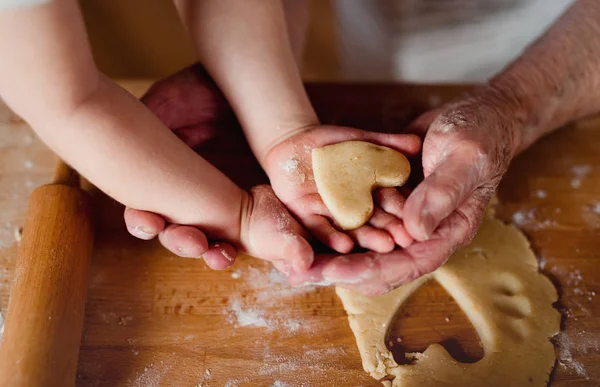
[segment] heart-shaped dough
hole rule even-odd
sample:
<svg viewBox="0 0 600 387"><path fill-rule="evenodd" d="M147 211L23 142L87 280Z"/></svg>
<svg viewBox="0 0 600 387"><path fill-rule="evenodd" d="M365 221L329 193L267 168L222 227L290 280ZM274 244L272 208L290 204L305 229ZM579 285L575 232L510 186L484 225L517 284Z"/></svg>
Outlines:
<svg viewBox="0 0 600 387"><path fill-rule="evenodd" d="M348 230L357 228L365 224L371 216L374 208L372 195L372 191L377 187L394 187L404 185L410 173L410 164L404 155L392 149L366 142L358 141L349 141L318 148L312 149L312 163L314 176L318 192L333 217L343 229Z"/></svg>
<svg viewBox="0 0 600 387"><path fill-rule="evenodd" d="M516 229L486 215L476 236L470 245L454 253L447 263L432 273L423 276L384 295L372 297L337 287L336 291L347 311L351 329L355 334L364 369L375 378L383 381L384 385L394 387L445 387L450 386L473 387L545 387L555 362L555 352L550 338L559 332L561 315L553 306L558 297L554 286L548 278L538 271L538 264L526 238ZM412 293L430 279L434 279L452 296L470 320L478 334L484 349L484 358L474 363L459 363L439 344L432 344L422 353L416 353L412 364L398 365L385 343L389 329L395 320L397 312Z"/></svg>

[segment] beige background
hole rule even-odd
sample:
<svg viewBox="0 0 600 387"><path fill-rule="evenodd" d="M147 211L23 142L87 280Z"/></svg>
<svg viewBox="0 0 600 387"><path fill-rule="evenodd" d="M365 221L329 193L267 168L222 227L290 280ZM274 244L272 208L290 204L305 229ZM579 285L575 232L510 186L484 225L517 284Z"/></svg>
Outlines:
<svg viewBox="0 0 600 387"><path fill-rule="evenodd" d="M312 16L303 67L304 78L308 80L401 80L415 82L482 82L501 69L533 41L573 0L296 0L309 2ZM172 73L194 61L194 54L189 40L178 18L171 0L80 0L83 9L95 55L100 68L110 76L122 78L156 78Z"/></svg>
<svg viewBox="0 0 600 387"><path fill-rule="evenodd" d="M195 61L194 53L190 40L178 18L176 11L171 0L80 0L90 39L98 66L108 75L118 78L155 78L168 75ZM312 17L304 68L304 73L307 79L333 79L337 77L338 71L332 7L330 0L308 0L311 4Z"/></svg>

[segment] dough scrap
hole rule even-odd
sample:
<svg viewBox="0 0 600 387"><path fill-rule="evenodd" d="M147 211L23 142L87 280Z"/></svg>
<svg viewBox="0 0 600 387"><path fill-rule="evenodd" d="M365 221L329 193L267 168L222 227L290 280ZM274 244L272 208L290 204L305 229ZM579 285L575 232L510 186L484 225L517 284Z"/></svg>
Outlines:
<svg viewBox="0 0 600 387"><path fill-rule="evenodd" d="M358 228L367 222L373 213L373 204L372 191L377 187L392 187L404 185L410 173L410 164L404 155L392 149L366 142L358 141L349 141L313 149L312 154L312 163L315 180L319 194L333 217L342 228L346 230Z"/></svg>
<svg viewBox="0 0 600 387"><path fill-rule="evenodd" d="M356 338L364 369L374 378L382 380L385 386L458 386L469 387L546 386L555 361L554 347L549 339L558 333L560 328L560 314L552 305L557 299L557 292L550 280L538 271L537 261L525 237L516 229L493 218L488 213L477 235L471 244L455 253L447 263L434 272L382 296L370 297L341 288L335 288L348 314L349 322ZM485 355L481 360L471 364L457 362L440 344L432 344L422 353L417 353L414 364L398 365L385 344L386 336L398 310L414 291L430 279L437 280L456 301L469 319L480 337Z"/></svg>

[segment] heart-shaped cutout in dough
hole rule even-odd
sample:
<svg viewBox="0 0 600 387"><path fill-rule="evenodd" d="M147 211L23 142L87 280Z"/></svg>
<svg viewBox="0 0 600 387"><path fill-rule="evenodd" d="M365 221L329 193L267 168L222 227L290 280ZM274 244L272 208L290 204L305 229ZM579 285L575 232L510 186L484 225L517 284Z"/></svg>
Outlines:
<svg viewBox="0 0 600 387"><path fill-rule="evenodd" d="M384 381L384 385L394 387L424 386L501 387L513 386L546 387L555 361L555 351L550 339L560 331L560 314L552 305L557 299L557 293L551 281L538 271L537 261L525 237L516 229L486 215L476 236L470 245L458 251L440 268L384 295L372 297L337 287L336 291L348 314L350 326L356 337L364 369L375 378ZM483 346L484 357L475 363L462 363L457 361L440 344L432 344L422 353L415 353L415 361L408 365L397 364L385 341L396 313L414 292L430 279L435 280L448 292L463 311L477 332Z"/></svg>
<svg viewBox="0 0 600 387"><path fill-rule="evenodd" d="M476 330L469 319L451 295L434 279L430 279L411 294L399 309L391 324L386 341L387 347L392 353L396 362L400 364L412 364L417 354L423 354L431 344L439 344L457 361L461 363L474 363L482 359L484 355L482 344Z"/></svg>
<svg viewBox="0 0 600 387"><path fill-rule="evenodd" d="M356 229L366 223L372 215L374 207L373 203L372 192L376 187L394 187L404 185L410 173L410 165L406 157L397 151L389 148L362 141L349 141L318 148L312 149L312 163L314 176L318 192L333 217L344 230Z"/></svg>

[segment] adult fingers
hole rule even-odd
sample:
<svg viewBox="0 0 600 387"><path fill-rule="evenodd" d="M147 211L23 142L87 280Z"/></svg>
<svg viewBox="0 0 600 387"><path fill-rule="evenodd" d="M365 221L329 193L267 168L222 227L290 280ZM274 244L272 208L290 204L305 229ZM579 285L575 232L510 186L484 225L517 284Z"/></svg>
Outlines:
<svg viewBox="0 0 600 387"><path fill-rule="evenodd" d="M367 253L333 257L327 257L317 272L306 273L303 279L310 278L316 279L371 295L383 294L403 284L414 280L438 268L459 248L464 246L470 242L483 215L491 194L488 190L478 188L455 212L445 219L432 237L424 242L418 242L403 250L398 250L385 254ZM299 278L294 278L294 283L298 283Z"/></svg>
<svg viewBox="0 0 600 387"><path fill-rule="evenodd" d="M454 211L470 195L483 183L483 161L479 157L478 152L469 152L464 149L459 152L452 153L439 162L432 171L415 189L407 199L404 208L404 224L411 236L418 241L424 241L430 238L434 231L442 221Z"/></svg>

